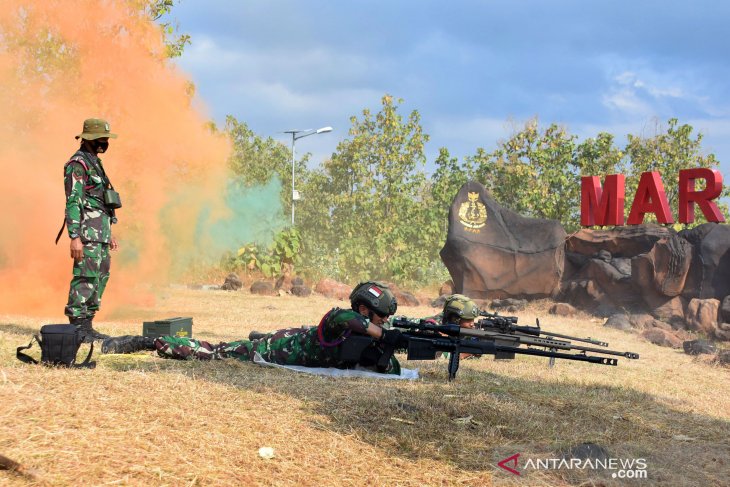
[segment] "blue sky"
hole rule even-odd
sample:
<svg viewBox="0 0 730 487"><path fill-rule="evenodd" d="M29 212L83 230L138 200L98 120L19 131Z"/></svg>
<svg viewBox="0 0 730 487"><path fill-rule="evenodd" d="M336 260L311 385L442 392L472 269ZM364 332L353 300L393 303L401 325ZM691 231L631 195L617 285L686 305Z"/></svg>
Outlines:
<svg viewBox="0 0 730 487"><path fill-rule="evenodd" d="M730 182L730 41L725 31L730 20L730 1L543 1L317 0L303 1L181 0L170 15L193 40L177 63L196 83L200 102L218 123L229 113L246 122L257 133L290 143L284 130L333 126L335 131L297 141L297 153L311 152L313 164L327 158L347 135L351 115L360 115L364 107L376 112L385 93L404 99L402 114L418 109L424 129L432 138L427 147L429 166L442 146L458 157L474 154L479 146L489 151L535 115L544 127L555 121L583 139L604 130L614 134L622 147L628 133L650 136L672 116L704 133L704 149L719 157L726 187Z"/></svg>

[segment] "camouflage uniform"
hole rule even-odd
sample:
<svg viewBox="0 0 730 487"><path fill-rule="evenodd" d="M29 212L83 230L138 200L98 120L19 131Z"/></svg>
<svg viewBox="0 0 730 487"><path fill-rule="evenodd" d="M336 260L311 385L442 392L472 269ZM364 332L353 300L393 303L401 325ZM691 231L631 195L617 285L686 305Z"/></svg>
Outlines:
<svg viewBox="0 0 730 487"><path fill-rule="evenodd" d="M64 177L66 200L65 218L68 234L71 239L80 237L83 244L83 258L79 261L74 261L73 272L65 314L71 318L92 318L99 309L101 301L110 273L111 217L103 202L103 194L105 186L101 161L96 155L79 149L64 166Z"/></svg>
<svg viewBox="0 0 730 487"><path fill-rule="evenodd" d="M215 360L227 358L233 358L243 361L253 361L255 352L259 353L263 359L269 362L285 365L295 365L313 367L327 367L346 368L347 364L339 359L339 351L342 343L352 334L364 335L370 320L353 310L334 308L323 317L320 327L306 327L282 329L268 334L257 340L241 340L213 345L208 342L187 338L164 336L155 340L155 346L160 356L178 359L188 359ZM400 374L400 363L392 356L386 373ZM320 337L319 328L323 331Z"/></svg>

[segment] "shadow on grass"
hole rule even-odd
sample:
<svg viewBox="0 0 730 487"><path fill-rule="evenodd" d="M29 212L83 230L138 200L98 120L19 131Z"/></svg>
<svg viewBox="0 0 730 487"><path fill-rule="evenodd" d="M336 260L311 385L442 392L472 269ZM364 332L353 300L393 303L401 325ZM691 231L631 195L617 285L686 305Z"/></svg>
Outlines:
<svg viewBox="0 0 730 487"><path fill-rule="evenodd" d="M32 335L40 333L40 326L36 328L33 327L20 325L12 323L0 323L0 332L5 332L5 333L21 335L26 335L30 338Z"/></svg>
<svg viewBox="0 0 730 487"><path fill-rule="evenodd" d="M291 414L307 413L313 428L356 437L392 455L408 459L434 459L465 470L494 472L495 480L506 474L494 466L499 460L516 453L535 458L560 457L560 452L585 441L603 446L613 458L646 458L648 480L634 480L639 485L654 484L703 486L722 485L730 475L730 422L673 408L665 400L633 389L574 383L527 380L484 371L463 370L455 383L446 383L443 363L420 364L423 380L413 382L358 379L334 379L268 368L240 362L182 362L160 359L148 354L129 358L102 357L105 366L117 370L139 369L191 376L265 395L285 395L301 401L301 409ZM569 485L598 480L607 485L626 485L610 477L610 472L560 470L547 472ZM205 373L212 366L216 373Z"/></svg>

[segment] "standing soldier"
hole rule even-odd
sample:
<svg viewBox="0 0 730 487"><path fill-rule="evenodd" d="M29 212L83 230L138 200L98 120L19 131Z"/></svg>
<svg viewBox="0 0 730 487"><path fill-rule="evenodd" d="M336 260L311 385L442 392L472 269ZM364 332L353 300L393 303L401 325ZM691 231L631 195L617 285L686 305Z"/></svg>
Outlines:
<svg viewBox="0 0 730 487"><path fill-rule="evenodd" d="M104 119L86 119L83 124L83 132L75 137L81 140L80 148L64 166L64 178L66 199L65 222L70 240L70 255L74 262L68 300L65 310L70 322L85 333L85 342L109 338L93 329L92 321L99 307L110 274L110 250L117 250L118 244L111 234L111 224L116 222L115 209L121 207L120 199L105 172L98 154L105 153L109 144L109 138L117 138L116 134L110 133L110 126ZM63 226L57 238L57 243L63 231Z"/></svg>

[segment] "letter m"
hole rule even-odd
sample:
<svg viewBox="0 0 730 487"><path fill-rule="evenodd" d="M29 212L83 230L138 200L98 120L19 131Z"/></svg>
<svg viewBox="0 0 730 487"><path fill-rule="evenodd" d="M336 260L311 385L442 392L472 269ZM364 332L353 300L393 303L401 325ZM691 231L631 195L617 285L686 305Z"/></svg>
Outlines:
<svg viewBox="0 0 730 487"><path fill-rule="evenodd" d="M615 226L624 224L625 178L623 174L606 175L604 186L602 187L597 176L581 177L581 226L591 226L595 225L604 226L610 225Z"/></svg>

